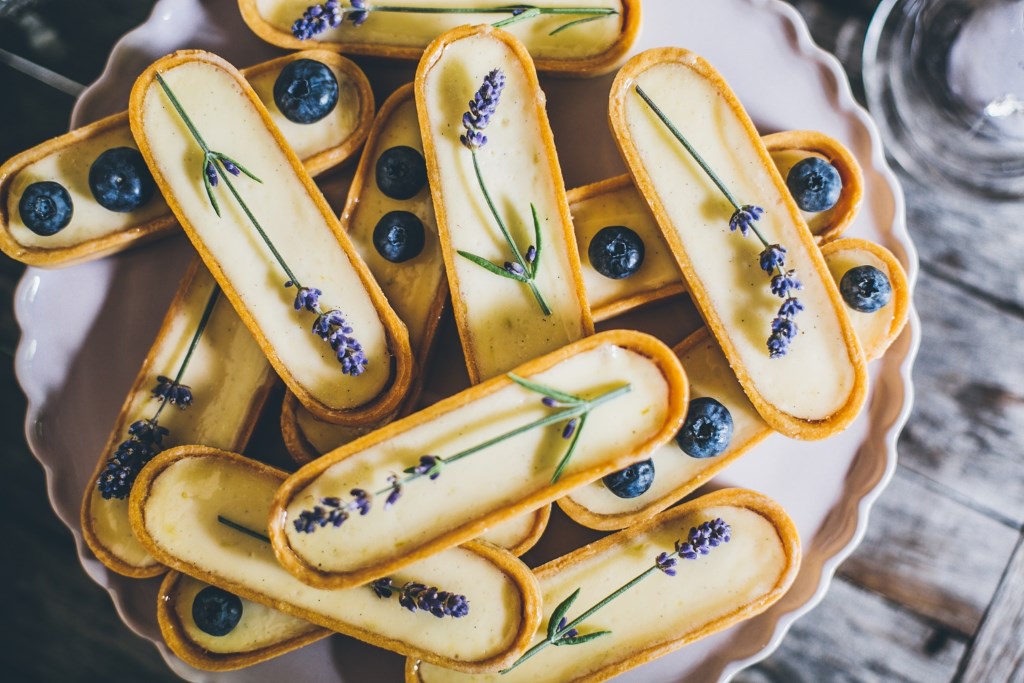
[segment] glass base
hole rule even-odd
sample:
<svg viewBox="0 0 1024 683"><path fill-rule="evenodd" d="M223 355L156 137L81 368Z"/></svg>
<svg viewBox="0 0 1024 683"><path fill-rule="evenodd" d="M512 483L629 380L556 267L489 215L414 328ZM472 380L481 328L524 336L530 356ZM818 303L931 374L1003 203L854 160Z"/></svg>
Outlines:
<svg viewBox="0 0 1024 683"><path fill-rule="evenodd" d="M880 128L889 152L902 167L919 179L995 197L1024 198L1024 0L882 0L869 28L864 49L864 82L869 107Z"/></svg>

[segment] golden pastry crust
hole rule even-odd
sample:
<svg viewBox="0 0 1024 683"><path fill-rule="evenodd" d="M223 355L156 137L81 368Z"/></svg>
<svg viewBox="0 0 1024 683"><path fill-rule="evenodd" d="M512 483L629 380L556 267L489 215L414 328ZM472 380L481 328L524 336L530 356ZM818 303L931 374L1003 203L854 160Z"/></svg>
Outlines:
<svg viewBox="0 0 1024 683"><path fill-rule="evenodd" d="M537 509L576 488L642 459L655 448L674 437L684 420L688 399L688 382L677 357L663 343L648 335L628 330L613 330L589 337L525 364L514 370L517 375L528 378L546 370L578 354L606 345L613 345L649 358L656 366L666 381L669 391L666 419L657 434L606 464L562 477L557 482L486 516L472 520L414 548L404 548L402 554L350 572L325 572L310 564L291 547L286 528L290 523L287 510L293 499L330 467L369 448L510 386L513 381L504 375L474 386L408 417L388 425L303 467L287 479L275 496L268 523L268 531L279 563L288 571L309 585L327 588L343 588L364 584L447 548L477 537L487 529L504 521Z"/></svg>
<svg viewBox="0 0 1024 683"><path fill-rule="evenodd" d="M15 260L38 267L61 267L88 261L119 252L158 238L178 229L174 215L169 211L120 231L80 242L71 246L48 248L22 245L10 232L9 199L12 181L24 168L50 155L73 147L109 131L129 127L129 112L122 112L97 121L45 142L11 158L0 167L0 250ZM247 79L280 69L296 59L314 59L337 69L348 77L358 93L358 124L349 137L333 147L322 150L302 161L310 175L317 175L345 162L361 149L373 117L373 97L369 82L359 67L349 60L334 52L323 50L308 50L268 61L240 71Z"/></svg>
<svg viewBox="0 0 1024 683"><path fill-rule="evenodd" d="M282 30L270 23L259 13L257 0L239 0L239 6L243 20L255 34L268 43L291 50L299 50L314 46L320 49L333 50L347 54L410 60L419 60L425 52L424 47L399 46L354 42L337 42L314 40L299 40L288 31ZM572 59L539 58L535 60L537 71L573 77L593 77L609 73L622 64L637 39L641 25L641 0L622 0L623 11L622 24L618 40L607 50L597 55Z"/></svg>
<svg viewBox="0 0 1024 683"><path fill-rule="evenodd" d="M773 525L779 536L785 556L785 564L775 584L767 591L751 602L736 606L734 610L690 632L672 634L660 642L652 643L638 651L617 653L619 658L571 679L572 683L593 683L606 680L764 612L784 595L795 579L801 562L800 539L793 521L778 503L757 492L741 489L724 489L684 503L642 523L601 539L537 568L535 574L542 585L547 577L554 577L576 564L604 553L629 552L633 540L646 533L663 525L670 525L682 518L704 509L726 506L745 508L761 516ZM406 660L405 677L406 683L423 683L418 670L419 663L413 657ZM564 648L567 657L576 654L583 656L586 648Z"/></svg>
<svg viewBox="0 0 1024 683"><path fill-rule="evenodd" d="M150 351L134 381L85 489L80 510L80 521L83 538L94 555L109 569L119 574L133 578L146 578L160 575L168 570L165 566L155 561L142 565L132 564L112 551L97 531L90 508L97 493L97 481L105 468L107 460L125 438L129 424L131 407L137 394L148 392L147 387L161 369L154 367L156 349L176 341L171 337L175 319L182 315L187 315L190 293L198 275L204 267L198 257L192 263L172 302ZM230 447L234 450L241 450L249 440L270 391L278 379L268 367L265 378L258 391L251 396L251 402L243 422L238 428ZM202 403L197 403L190 410L200 411L204 409Z"/></svg>
<svg viewBox="0 0 1024 683"><path fill-rule="evenodd" d="M609 114L613 136L637 186L649 204L684 275L691 297L711 331L722 347L745 391L756 409L773 428L789 437L807 440L824 439L845 429L859 413L867 397L866 361L845 312L842 300L797 207L763 144L751 120L723 78L707 61L691 52L680 48L656 48L635 56L620 70L612 87ZM648 69L664 63L679 64L710 83L739 120L758 153L762 167L767 170L794 226L804 226L794 232L814 266L815 273L801 273L803 278L816 277L823 283L841 332L843 351L848 358L854 375L853 384L843 405L827 418L819 420L799 418L784 411L764 398L746 367L741 363L730 333L722 324L703 285L697 278L690 259L675 231L668 228L672 224L631 136L625 108L625 100L636 78Z"/></svg>
<svg viewBox="0 0 1024 683"><path fill-rule="evenodd" d="M705 461L707 466L695 476L680 482L670 490L645 503L643 507L620 513L595 512L579 502L570 494L558 500L558 505L568 516L581 525L598 530L616 530L628 527L648 519L698 489L774 432L766 423L762 428L748 438L746 442L736 445L726 453ZM867 252L884 262L893 290L892 307L892 319L885 336L875 340L861 340L868 361L880 358L897 338L906 324L910 295L905 273L902 266L892 253L878 244L861 239L844 238L829 242L822 246L822 252L828 262L843 255ZM686 357L694 348L715 343L705 327L692 334L673 349L687 368Z"/></svg>
<svg viewBox="0 0 1024 683"><path fill-rule="evenodd" d="M157 617L162 637L175 655L191 666L206 671L231 671L248 667L290 652L332 635L329 629L317 628L298 636L281 640L274 644L253 650L233 653L221 653L211 652L189 637L174 607L181 580L185 575L172 569L165 576L161 584L157 599Z"/></svg>
<svg viewBox="0 0 1024 683"><path fill-rule="evenodd" d="M199 253L245 324L250 330L279 375L307 408L320 419L340 424L358 425L377 423L396 410L412 380L413 362L406 328L391 308L380 288L342 230L326 201L282 136L253 90L235 68L218 56L202 51L180 51L158 60L141 75L132 90L129 112L133 133L161 191ZM225 73L237 83L244 98L248 99L289 161L294 172L336 238L372 302L386 333L388 350L391 356L392 372L390 381L376 398L363 405L349 409L335 409L320 402L307 387L299 384L268 341L234 285L226 276L218 260L209 250L189 221L154 159L143 125L143 104L159 70L169 70L186 63L200 63Z"/></svg>
<svg viewBox="0 0 1024 683"><path fill-rule="evenodd" d="M584 336L593 334L594 326L587 299L573 226L564 189L564 183L545 107L546 98L540 87L532 60L522 43L509 33L486 26L463 26L443 34L426 49L417 69L415 85L420 128L427 165L428 176L452 298L452 308L459 331L471 383L476 384L483 379L476 356L476 344L470 325L467 307L458 293L462 291L455 260L458 256L452 242L439 168L436 159L436 147L426 106L427 97L426 84L427 76L447 47L463 39L480 36L486 36L502 43L516 56L526 80L529 92L520 94L520 98L533 102L533 114L537 120L548 172L553 180L559 220L563 229L563 239L572 252L568 258L570 271L562 274L572 285L576 300L579 304L580 326Z"/></svg>
<svg viewBox="0 0 1024 683"><path fill-rule="evenodd" d="M436 652L428 652L411 645L265 595L251 586L226 580L207 569L181 560L163 549L149 533L146 522L147 504L155 482L164 471L178 461L190 458L215 458L224 459L251 470L261 476L284 482L287 473L241 455L201 446L182 446L165 451L152 460L141 472L132 490L129 511L132 528L141 543L151 554L168 567L233 593L244 598L382 648L436 663L447 668L474 673L496 670L511 663L526 647L540 621L540 605L539 586L531 571L511 553L490 544L477 541L465 542L461 547L483 558L509 578L520 598L519 631L506 650L487 659L476 661L455 660Z"/></svg>

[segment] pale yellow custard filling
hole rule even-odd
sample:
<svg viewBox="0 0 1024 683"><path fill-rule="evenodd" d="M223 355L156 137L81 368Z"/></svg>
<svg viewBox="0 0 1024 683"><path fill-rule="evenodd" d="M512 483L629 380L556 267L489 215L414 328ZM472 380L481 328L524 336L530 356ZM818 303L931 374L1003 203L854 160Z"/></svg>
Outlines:
<svg viewBox="0 0 1024 683"><path fill-rule="evenodd" d="M448 457L551 414L553 409L543 405L539 394L511 384L380 442L331 465L287 503L286 537L292 551L311 566L331 572L353 572L409 554L457 528L497 512L549 488L553 471L568 447L560 424L530 430L447 466L434 482L424 478L405 485L401 500L390 509L352 518L340 528L324 528L311 533L298 533L291 521L326 497L347 495L353 487L373 490L386 483L388 476L418 463L421 454ZM656 363L633 351L607 344L580 353L529 379L543 385L592 398L628 384L632 390L591 410L563 479L613 460L655 436L668 418L669 386Z"/></svg>
<svg viewBox="0 0 1024 683"><path fill-rule="evenodd" d="M193 605L196 595L211 585L183 574L178 581L172 606L186 637L193 645L215 654L235 654L251 652L279 644L321 630L321 628L305 620L289 615L267 606L242 598L241 618L236 626L224 636L214 636L197 627L192 615Z"/></svg>
<svg viewBox="0 0 1024 683"><path fill-rule="evenodd" d="M190 387L194 397L194 404L184 411L170 404L160 413L159 424L170 431L163 443L165 447L186 444L201 444L224 449L238 450L243 447L255 422L254 401L261 400L273 373L263 354L227 300L221 294L188 365L181 382ZM159 405L151 393L159 375L174 376L186 354L215 284L208 271L200 267L171 326L151 350L152 377L134 392L119 424L123 428L104 455L109 458L120 442L129 438L127 427L137 420L152 418ZM88 505L92 531L104 549L129 565L143 567L157 564L137 541L131 530L128 517L128 499L103 499L95 484L91 482Z"/></svg>
<svg viewBox="0 0 1024 683"><path fill-rule="evenodd" d="M448 681L574 681L661 643L670 643L687 634L695 634L712 623L771 593L781 581L788 564L786 551L774 525L760 514L743 507L724 506L709 508L655 528L614 547L565 566L556 572L539 570L544 606L541 631L534 637L534 644L542 640L553 609L579 588L580 595L566 616L570 621L652 565L660 552L672 552L677 539L685 540L690 528L718 516L732 527L731 540L695 560L678 560L675 577L656 572L598 611L577 628L581 634L604 630L612 632L585 643L566 647L549 647L506 674L468 675L421 663L418 676L425 683Z"/></svg>
<svg viewBox="0 0 1024 683"><path fill-rule="evenodd" d="M194 61L171 66L162 75L211 149L229 156L261 179L261 184L242 175L231 180L262 228L303 285L322 289L321 307L340 307L370 361L364 373L357 377L345 376L329 345L310 332L314 314L292 308L296 289L283 287L288 277L226 187L227 178L215 190L222 216L217 217L202 183L203 153L157 82L151 82L144 96L137 134L145 136L158 170L195 233L195 238L209 253L238 294L241 305L252 321L252 333L263 335L278 366L288 372L291 382L305 388L312 398L332 410L360 407L380 395L392 374L386 332L371 299L331 225L319 209L258 112L229 73L209 63Z"/></svg>
<svg viewBox="0 0 1024 683"><path fill-rule="evenodd" d="M549 34L565 23L583 16L542 16L508 26L507 30L523 41L534 58L585 58L602 54L615 45L620 36L622 25L622 3L618 0L587 0L583 4L578 0L535 0L527 4L538 7L590 7L614 9L620 13L569 29L553 36ZM329 29L313 39L319 41L401 47L424 48L442 33L459 26L495 23L510 14L465 13L459 14L426 14L373 12L362 26L354 27L350 21L335 29ZM261 17L278 29L290 34L292 25L311 4L306 0L256 0L256 7ZM502 1L489 2L478 0L439 0L426 3L422 0L390 0L385 4L396 7L424 5L453 8L502 6Z"/></svg>
<svg viewBox="0 0 1024 683"><path fill-rule="evenodd" d="M451 253L446 255L454 307L472 379L485 380L590 334L589 309L573 277L578 251L570 229L567 235L561 212L565 200L562 182L548 163L533 89L524 66L510 46L492 35L478 34L450 43L426 74L421 86L425 100L418 103L422 122L432 137L438 185L432 188L435 198L441 197ZM476 152L487 189L522 253L535 241L530 202L536 207L544 241L535 284L552 312L545 317L527 285L492 273L455 252L462 250L501 265L514 257L486 204L475 174L471 152L460 142L462 113L490 70L501 67L507 79L496 114L485 131L489 142Z"/></svg>
<svg viewBox="0 0 1024 683"><path fill-rule="evenodd" d="M381 599L367 586L346 590L324 590L307 586L280 567L269 544L217 522L219 515L262 533L268 517L271 499L281 479L224 457L183 457L156 476L143 509L146 530L154 543L180 561L206 572L210 581L233 592L255 591L245 596L293 613L316 623L332 620L349 629L398 641L415 648L459 660L472 661L488 658L507 649L519 630L523 606L517 588L506 573L481 556L459 547L444 551L391 576L398 585L413 580L466 596L471 607L466 617L440 619L422 612L412 613L400 606L396 597Z"/></svg>
<svg viewBox="0 0 1024 683"><path fill-rule="evenodd" d="M671 224L661 227L682 244L695 278L709 301L702 315L716 319L733 350L735 359L749 375L752 388L769 404L792 417L806 421L825 420L845 409L858 386L858 369L845 341L842 315L829 295L831 285L818 276L812 252L799 236L804 227L794 221L787 202L773 181L774 169L766 169L743 121L712 82L681 63L669 62L652 65L635 79L688 139L741 204L761 205L767 212L757 224L769 243L780 243L788 250L786 268L795 270L804 287L797 293L805 309L796 319L800 332L784 357L770 358L766 345L771 325L781 301L770 292L768 276L759 268L758 257L764 246L752 235L744 238L728 229L733 207L630 85L623 95L625 124L653 189Z"/></svg>
<svg viewBox="0 0 1024 683"><path fill-rule="evenodd" d="M135 211L121 213L107 210L95 201L89 187L88 177L91 165L104 151L117 147L137 147L125 117L124 121L99 134L74 143L24 167L12 177L7 209L10 234L22 246L40 249L60 249L124 231L170 213L169 208L157 190L149 202ZM332 65L327 65L339 81L339 104L328 116L314 123L301 125L290 122L277 109L273 96L273 85L283 67L271 69L250 77L249 81L289 143L300 158L307 159L341 144L351 137L359 122L360 103L358 90L349 74ZM73 201L73 216L67 227L50 237L40 236L25 227L18 210L18 202L29 184L48 180L57 181L67 189Z"/></svg>

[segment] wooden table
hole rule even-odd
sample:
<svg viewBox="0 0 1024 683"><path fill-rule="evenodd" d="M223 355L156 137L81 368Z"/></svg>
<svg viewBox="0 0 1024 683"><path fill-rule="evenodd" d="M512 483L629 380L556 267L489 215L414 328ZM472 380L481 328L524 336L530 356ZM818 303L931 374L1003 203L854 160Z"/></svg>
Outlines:
<svg viewBox="0 0 1024 683"><path fill-rule="evenodd" d="M1024 335L1024 235L1021 203L995 203L937 191L900 174L906 191L910 229L922 257L916 300L925 336L914 374L917 404L899 444L900 463L892 482L875 507L865 541L840 570L823 602L794 626L775 655L737 677L740 682L915 681L1024 682ZM19 335L9 305L0 309L0 449L9 473L0 482L0 505L7 551L0 567L4 619L0 620L0 670L7 681L176 681L152 646L130 633L118 618L106 593L83 573L70 535L48 506L43 472L26 447L23 431L25 403L14 378L11 354ZM97 78L115 38L145 18L152 0L0 0L0 48L83 84ZM9 67L10 57L0 55L0 160L66 130L73 97ZM860 94L860 52L874 0L791 0L811 26L817 41L840 57ZM0 256L0 298L10 302L23 266Z"/></svg>

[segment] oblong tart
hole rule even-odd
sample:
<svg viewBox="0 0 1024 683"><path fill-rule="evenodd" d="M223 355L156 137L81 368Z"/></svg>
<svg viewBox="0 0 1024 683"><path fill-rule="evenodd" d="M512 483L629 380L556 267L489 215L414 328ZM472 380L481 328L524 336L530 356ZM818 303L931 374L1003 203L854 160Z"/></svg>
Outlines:
<svg viewBox="0 0 1024 683"><path fill-rule="evenodd" d="M130 118L133 134L158 186L206 264L280 376L302 403L321 419L345 424L373 424L396 410L410 383L413 365L407 333L321 195L250 86L229 63L210 53L186 50L156 61L135 83L130 102Z"/></svg>
<svg viewBox="0 0 1024 683"><path fill-rule="evenodd" d="M169 430L159 441L158 447L196 443L238 451L245 447L271 387L277 378L261 351L228 302L223 299L213 278L197 257L184 278L148 354L128 394L85 491L80 512L82 536L95 556L112 571L134 578L157 576L167 570L136 539L129 524L127 491L119 491L105 499L97 485L112 459L127 447L143 445L129 433L130 427L151 420L156 428ZM154 400L154 388L175 378L192 393L187 409L176 397L174 406Z"/></svg>
<svg viewBox="0 0 1024 683"><path fill-rule="evenodd" d="M567 195L572 215L589 302L595 319L602 321L633 309L686 291L678 266L647 203L637 189L631 176L626 174L569 190ZM795 163L811 156L826 159L836 168L843 182L839 201L828 211L804 214L812 233L819 244L838 238L858 213L863 192L862 172L854 157L840 142L824 134L812 131L790 131L764 136L762 139L780 173L786 175ZM594 267L588 252L595 237L608 227L623 227L635 233L643 246L642 260L636 271L623 277L611 278ZM702 187L680 186L675 191L703 192Z"/></svg>
<svg viewBox="0 0 1024 683"><path fill-rule="evenodd" d="M638 188L648 202L685 279L690 295L758 412L776 430L793 438L822 439L843 429L857 416L867 395L866 364L837 289L801 215L746 112L720 75L701 57L680 48L658 48L635 56L618 74L611 93L609 116L616 141ZM783 278L783 271L794 270L803 288L782 287L798 298L804 310L795 317L783 314L782 301L769 288L769 277L758 264L769 243L786 249L784 268L774 277ZM676 137L669 123L703 159L704 168ZM729 228L756 224L748 238ZM681 186L699 186L704 192L677 192ZM758 230L765 237L765 246L755 236ZM782 342L772 350L769 341ZM763 217L753 207L764 209Z"/></svg>
<svg viewBox="0 0 1024 683"><path fill-rule="evenodd" d="M725 489L685 503L639 525L604 538L535 569L544 597L544 620L533 640L535 646L560 629L574 628L582 642L561 642L566 646L541 649L507 673L472 676L407 659L406 683L436 683L456 681L548 681L556 683L603 681L763 612L783 596L796 577L800 562L800 541L791 518L777 503L751 490ZM731 528L726 542L719 535L691 560L678 555L679 544L693 541L693 531L706 524L720 530L719 519ZM574 622L619 587L646 572L647 576L579 622ZM559 609L574 593L576 597L567 611ZM654 565L660 564L669 571L659 571Z"/></svg>
<svg viewBox="0 0 1024 683"><path fill-rule="evenodd" d="M675 348L690 381L692 399L707 397L719 402L728 411L732 426L731 437L719 453L710 457L692 457L674 440L654 452L651 457L653 479L649 487L638 495L627 498L617 496L600 480L576 489L557 501L560 508L576 522L593 529L614 530L625 528L649 518L690 494L755 447L774 431L760 416L744 393L719 346L705 328L694 332ZM866 265L876 267L884 273L891 285L892 297L886 305L871 313L849 310L854 329L869 361L881 357L902 331L907 321L910 293L905 273L897 259L885 247L860 239L844 238L829 242L822 247L829 268L837 282L853 267Z"/></svg>
<svg viewBox="0 0 1024 683"><path fill-rule="evenodd" d="M130 499L131 524L141 543L159 560L170 567L246 599L389 650L422 658L461 670L477 672L498 669L519 655L539 621L539 598L535 579L527 568L508 551L478 541L439 553L390 576L397 587L413 581L465 596L470 602L466 616L438 618L428 612L411 612L400 606L396 597L379 597L371 586L359 586L347 591L316 589L300 582L278 565L266 537L261 538L274 492L287 474L242 456L204 447L187 446L169 450L156 457L141 473ZM174 647L174 621L163 621L162 628Z"/></svg>
<svg viewBox="0 0 1024 683"><path fill-rule="evenodd" d="M121 251L178 229L174 216L158 192L143 206L129 212L110 211L98 204L91 193L88 178L92 162L105 151L117 147L137 147L130 130L128 112L122 112L74 130L12 157L0 169L0 249L10 257L27 264L42 267L57 267L83 262ZM350 159L361 147L368 132L374 109L373 96L367 78L355 64L338 54L323 50L308 50L268 61L241 71L257 93L287 142L296 151L310 175L317 175ZM328 67L339 85L339 101L328 115L314 122L301 124L290 121L278 109L273 96L274 84L284 68L297 60L314 60ZM30 231L19 216L18 205L26 187L38 181L57 181L66 188L73 202L74 213L68 226L54 235L42 236Z"/></svg>
<svg viewBox="0 0 1024 683"><path fill-rule="evenodd" d="M677 358L662 342L638 332L618 330L589 337L524 365L509 374L478 385L368 435L301 468L277 491L268 528L280 563L310 585L339 588L359 585L479 535L494 525L539 508L577 487L642 459L677 433L686 407L688 385Z"/></svg>
<svg viewBox="0 0 1024 683"><path fill-rule="evenodd" d="M457 324L471 382L491 378L523 362L594 332L562 177L536 71L524 46L511 34L485 26L457 28L439 37L427 50L417 69L416 100L430 184ZM474 118L473 132L464 127Z"/></svg>
<svg viewBox="0 0 1024 683"><path fill-rule="evenodd" d="M251 29L262 39L275 45L293 50L313 46L351 54L415 60L419 59L428 45L439 35L458 26L496 23L511 17L512 11L440 13L427 14L372 10L364 21L356 25L351 16L342 25L305 40L296 37L292 31L293 25L313 3L308 0L239 0L242 17ZM638 36L641 19L641 0L538 0L528 4L532 8L590 8L608 14L549 14L524 18L506 28L526 44L540 71L575 76L595 76L612 70L623 61ZM390 8L434 6L464 10L468 8L509 8L499 0L447 0L433 4L422 0L396 0L386 3ZM558 31L562 26L587 17L593 20ZM354 3L343 1L344 9L351 10Z"/></svg>

